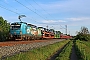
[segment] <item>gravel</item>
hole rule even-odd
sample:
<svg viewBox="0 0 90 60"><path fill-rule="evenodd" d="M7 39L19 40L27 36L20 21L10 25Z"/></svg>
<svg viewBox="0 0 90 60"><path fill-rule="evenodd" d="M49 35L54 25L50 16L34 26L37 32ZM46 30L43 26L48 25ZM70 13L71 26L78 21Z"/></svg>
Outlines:
<svg viewBox="0 0 90 60"><path fill-rule="evenodd" d="M62 41L64 40L60 40L56 39L58 40L52 40L45 42L38 42L27 44L22 44L11 46L6 46L0 47L0 58L4 58L8 56L14 55L21 52L27 51L32 49L37 48L51 44Z"/></svg>

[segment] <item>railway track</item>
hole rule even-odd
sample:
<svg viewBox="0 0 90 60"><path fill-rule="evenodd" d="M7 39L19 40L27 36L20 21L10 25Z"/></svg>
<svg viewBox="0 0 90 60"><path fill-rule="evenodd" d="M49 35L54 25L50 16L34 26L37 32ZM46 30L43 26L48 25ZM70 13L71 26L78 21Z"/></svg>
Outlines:
<svg viewBox="0 0 90 60"><path fill-rule="evenodd" d="M46 40L38 40L26 41L15 41L11 40L13 41L0 42L0 47L7 46L12 46L22 44L27 44L40 42L45 42L57 40L63 40L61 39L48 39Z"/></svg>
<svg viewBox="0 0 90 60"><path fill-rule="evenodd" d="M12 41L0 42L0 47L5 46L10 46L22 44L26 44L38 42L44 42L48 40L34 40L32 41Z"/></svg>
<svg viewBox="0 0 90 60"><path fill-rule="evenodd" d="M10 41L4 42L0 42L0 58L4 58L8 56L14 55L20 52L27 51L32 49L37 48L51 44L58 42L63 41L62 39L55 39L51 40L41 40L27 41Z"/></svg>

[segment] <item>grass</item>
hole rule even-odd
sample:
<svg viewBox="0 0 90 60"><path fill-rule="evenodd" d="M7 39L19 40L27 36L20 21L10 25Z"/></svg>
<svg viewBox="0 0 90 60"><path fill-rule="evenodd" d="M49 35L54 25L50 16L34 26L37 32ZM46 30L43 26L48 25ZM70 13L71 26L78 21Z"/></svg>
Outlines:
<svg viewBox="0 0 90 60"><path fill-rule="evenodd" d="M71 40L65 47L56 59L57 60L70 60L70 57L72 48L73 42Z"/></svg>
<svg viewBox="0 0 90 60"><path fill-rule="evenodd" d="M90 45L89 47L90 43L90 42L83 43L85 42L83 41L77 40L76 43L76 50L79 60L90 60Z"/></svg>
<svg viewBox="0 0 90 60"><path fill-rule="evenodd" d="M90 46L90 41L83 41L82 43L86 44L89 48Z"/></svg>
<svg viewBox="0 0 90 60"><path fill-rule="evenodd" d="M53 45L49 45L39 48L33 49L27 52L22 53L22 52L19 54L9 57L8 57L4 60L45 60L51 56L53 54L59 49L63 47L65 44L69 42L69 40L65 40L65 41L60 42L52 44Z"/></svg>

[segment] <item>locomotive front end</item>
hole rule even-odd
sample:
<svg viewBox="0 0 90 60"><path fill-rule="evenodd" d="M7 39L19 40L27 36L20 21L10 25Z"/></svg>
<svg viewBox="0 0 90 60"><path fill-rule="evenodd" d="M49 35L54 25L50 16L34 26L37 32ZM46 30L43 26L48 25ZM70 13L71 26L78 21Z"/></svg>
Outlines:
<svg viewBox="0 0 90 60"><path fill-rule="evenodd" d="M10 37L14 39L17 38L19 38L21 34L21 24L19 23L12 23L10 29L10 34L11 36Z"/></svg>

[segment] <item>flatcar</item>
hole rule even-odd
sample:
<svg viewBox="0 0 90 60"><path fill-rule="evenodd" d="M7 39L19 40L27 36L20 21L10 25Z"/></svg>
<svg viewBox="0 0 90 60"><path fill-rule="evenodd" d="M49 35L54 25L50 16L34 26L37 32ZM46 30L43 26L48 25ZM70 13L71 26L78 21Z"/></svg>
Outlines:
<svg viewBox="0 0 90 60"><path fill-rule="evenodd" d="M60 36L61 39L71 39L72 37L68 35L62 34Z"/></svg>

